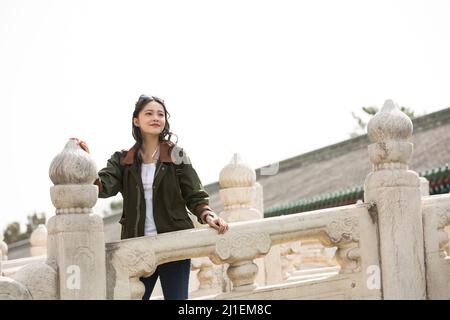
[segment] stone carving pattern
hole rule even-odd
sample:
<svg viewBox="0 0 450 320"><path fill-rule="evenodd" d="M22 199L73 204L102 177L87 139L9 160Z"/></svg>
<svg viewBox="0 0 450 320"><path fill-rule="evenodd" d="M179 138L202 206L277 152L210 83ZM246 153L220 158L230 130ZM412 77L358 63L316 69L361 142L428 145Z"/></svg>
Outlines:
<svg viewBox="0 0 450 320"><path fill-rule="evenodd" d="M130 277L150 276L156 269L156 258L154 252L151 250L143 250L131 247L132 246L122 246L115 254L120 262L122 266L126 268Z"/></svg>
<svg viewBox="0 0 450 320"><path fill-rule="evenodd" d="M340 273L346 273L361 272L360 260L359 239L358 217L345 217L347 218L338 219L331 221L326 228L327 239L321 242L326 246L337 246L337 250L335 254L337 260L341 267Z"/></svg>
<svg viewBox="0 0 450 320"><path fill-rule="evenodd" d="M220 239L216 244L216 253L220 260L225 261L228 263L245 260L252 260L261 254L265 254L269 252L271 245L271 240L268 234L261 232L257 233L242 233L232 234L228 236L226 235ZM218 260L214 257L211 257L213 262Z"/></svg>

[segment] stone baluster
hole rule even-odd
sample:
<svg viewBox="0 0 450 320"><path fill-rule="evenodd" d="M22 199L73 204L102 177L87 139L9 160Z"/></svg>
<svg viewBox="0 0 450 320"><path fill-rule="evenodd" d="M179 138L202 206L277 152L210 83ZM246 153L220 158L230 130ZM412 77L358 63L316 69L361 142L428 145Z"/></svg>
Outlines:
<svg viewBox="0 0 450 320"><path fill-rule="evenodd" d="M291 243L287 243L280 245L281 265L282 280L286 280L292 275L295 270L294 264L296 259L296 255L291 245Z"/></svg>
<svg viewBox="0 0 450 320"><path fill-rule="evenodd" d="M423 239L420 178L417 173L408 169L408 165L413 149L413 144L409 142L412 136L413 126L411 121L392 100L387 100L381 110L368 122L368 135L371 143L368 148L370 159L373 165L373 170L366 178L364 188L365 203L372 203L376 205L379 234L382 286L384 299L426 299L426 293Z"/></svg>
<svg viewBox="0 0 450 320"><path fill-rule="evenodd" d="M294 271L296 270L300 270L303 264L303 262L301 252L301 241L295 241L291 243L291 249L294 255L293 264Z"/></svg>
<svg viewBox="0 0 450 320"><path fill-rule="evenodd" d="M214 265L208 257L203 257L201 258L192 259L191 270L198 270L197 277L199 284L198 290L190 294L191 298L194 295L198 297L215 293L220 290L220 286L219 279L218 275L214 267Z"/></svg>
<svg viewBox="0 0 450 320"><path fill-rule="evenodd" d="M47 229L45 225L44 224L40 224L37 228L37 229L33 231L30 237L30 242L31 246L30 250L32 258L33 257L46 255L47 253Z"/></svg>
<svg viewBox="0 0 450 320"><path fill-rule="evenodd" d="M270 238L265 233L251 233L225 234L218 242L216 248L216 255L210 258L216 263L226 262L230 264L227 270L227 274L233 285L233 290L239 291L246 290L251 290L256 287L255 280L259 269L254 259L263 255L267 254L270 249ZM222 218L228 222L244 221L258 219L262 219L262 213L254 206L261 205L261 200L256 198L257 191L255 170L243 162L239 154L234 154L230 163L221 170L219 179L220 189L219 194L224 206L224 211L219 214ZM260 196L262 196L262 190L260 189ZM258 264L263 265L263 260Z"/></svg>
<svg viewBox="0 0 450 320"><path fill-rule="evenodd" d="M0 235L0 261L6 261L8 258L8 245L3 241L4 237L2 232Z"/></svg>
<svg viewBox="0 0 450 320"><path fill-rule="evenodd" d="M97 176L96 166L91 156L81 149L75 140L70 139L61 153L54 158L50 166L49 172L50 178L54 185L50 190L51 200L56 209L56 215L50 218L48 222L48 233L47 254L49 259L54 259L58 267L60 299L106 299L105 245L103 227L103 221L100 215L94 214L92 209L98 199L98 187L93 183Z"/></svg>

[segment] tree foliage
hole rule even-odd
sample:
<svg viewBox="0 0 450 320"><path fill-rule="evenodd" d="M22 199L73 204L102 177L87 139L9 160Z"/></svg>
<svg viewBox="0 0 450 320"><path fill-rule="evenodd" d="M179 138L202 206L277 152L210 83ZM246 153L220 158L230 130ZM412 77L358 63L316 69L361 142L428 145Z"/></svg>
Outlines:
<svg viewBox="0 0 450 320"><path fill-rule="evenodd" d="M13 243L21 240L28 239L33 231L37 228L39 224L46 224L46 216L44 212L39 214L35 212L27 216L27 220L26 229L24 232L21 232L21 226L19 222L13 222L8 224L3 234L4 240L7 244Z"/></svg>

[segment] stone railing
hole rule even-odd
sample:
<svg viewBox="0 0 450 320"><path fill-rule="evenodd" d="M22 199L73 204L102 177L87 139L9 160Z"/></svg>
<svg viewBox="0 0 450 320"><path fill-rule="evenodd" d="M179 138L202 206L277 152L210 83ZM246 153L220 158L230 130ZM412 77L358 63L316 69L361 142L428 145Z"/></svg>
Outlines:
<svg viewBox="0 0 450 320"><path fill-rule="evenodd" d="M336 289L343 289L340 293L353 298L380 298L380 289L374 291L366 288L367 276L366 271L372 266L378 266L376 227L369 213L367 205L340 207L338 208L258 220L232 223L228 232L219 236L216 231L210 229L190 230L125 240L107 244L107 299L140 299L145 288L138 278L150 276L159 264L190 258L208 257L216 264L230 264L227 273L233 284L233 292L208 297L224 299L235 297L236 293L241 297L254 294L257 287L254 280L259 269L253 260L268 253L272 245L287 243L296 240L319 239L324 245L338 248L337 253L338 261L341 267L340 274L345 283L349 283L348 287L331 288L330 292L336 293ZM364 234L359 231L364 228Z"/></svg>
<svg viewBox="0 0 450 320"><path fill-rule="evenodd" d="M30 239L30 257L8 260L6 258L6 254L3 262L0 269L0 275L3 275L9 277L13 276L16 272L26 265L36 262L43 262L47 259L46 255L47 247L47 230L45 225L41 224L32 232ZM2 248L6 248L3 251L7 252L7 248L6 243Z"/></svg>
<svg viewBox="0 0 450 320"><path fill-rule="evenodd" d="M243 163L236 154L232 161L221 173L221 196L225 210L219 214L230 223L230 230L222 235L209 228L201 228L119 241L105 244L102 219L91 211L97 200L98 189L93 183L97 173L94 161L71 139L64 149L53 161L50 168L50 177L54 184L50 193L57 213L48 221L47 260L28 264L9 277L0 277L0 297L26 299L141 299L144 287L138 278L151 275L159 264L188 258L203 259L197 265L204 279L209 277L203 268L215 268L209 261L224 266L223 291L205 296L194 295L198 299L302 299L306 298L351 299L449 299L450 269L447 253L448 239L445 229L450 220L450 199L448 195L423 197L421 189L422 182L417 173L407 168L414 147L409 141L412 135L412 122L392 101L386 101L382 109L368 123L368 136L372 143L368 149L373 171L368 174L364 186L364 203L262 219L262 191L256 183L254 171ZM298 267L302 262L296 258L299 242L318 241L327 248L335 248L335 261L339 264L328 276L320 279L295 281L295 276L282 280L281 275L293 266ZM265 271L266 277L258 280L258 271ZM287 263L280 261L280 255L289 257ZM271 278L267 274L278 275Z"/></svg>
<svg viewBox="0 0 450 320"><path fill-rule="evenodd" d="M45 262L47 258L45 257L47 256L38 256L36 257L32 257L22 258L6 261L3 262L2 267L2 274L5 276L9 277L13 277L15 273L25 266L36 262Z"/></svg>
<svg viewBox="0 0 450 320"><path fill-rule="evenodd" d="M449 234L445 231L445 227L450 225L450 197L448 193L444 195L438 195L424 198L422 203L423 209L422 213L423 217L424 230L425 252L426 277L427 287L427 299L441 299L450 300L450 259L449 254L445 250L449 243Z"/></svg>

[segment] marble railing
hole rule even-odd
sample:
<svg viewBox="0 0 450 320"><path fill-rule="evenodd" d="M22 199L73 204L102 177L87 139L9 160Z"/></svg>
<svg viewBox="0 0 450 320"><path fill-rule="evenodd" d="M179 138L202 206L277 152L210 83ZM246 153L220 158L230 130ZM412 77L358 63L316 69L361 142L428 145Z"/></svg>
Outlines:
<svg viewBox="0 0 450 320"><path fill-rule="evenodd" d="M368 124L368 135L371 142L367 150L374 169L367 175L364 185L364 203L262 219L262 190L255 181L255 171L241 161L238 155L220 173L220 194L225 210L219 214L230 223L230 230L222 235L208 227L119 241L105 244L103 220L91 210L97 201L98 189L93 183L97 174L95 163L73 139L69 141L62 152L54 158L50 167L50 177L54 184L49 192L57 213L48 222L47 259L25 265L10 277L0 277L0 298L25 299L141 299L144 287L139 278L151 275L159 264L190 258L203 258L207 262L198 264L199 268L210 268L208 260L226 267L231 289L207 296L192 296L198 299L387 299L449 299L450 271L448 254L448 236L445 230L450 221L450 195L422 196L423 182L416 172L409 170L408 165L413 150L412 137L412 121L389 99ZM288 255L297 250L283 245L292 242L316 240L328 248L336 248L335 257L339 267L320 279L282 281L280 254ZM262 264L266 273L278 275L279 281L273 277L263 285L257 285L255 279ZM277 166L269 170L271 174L276 174Z"/></svg>
<svg viewBox="0 0 450 320"><path fill-rule="evenodd" d="M227 273L233 284L233 291L229 293L221 293L210 298L230 299L238 292L240 296L252 294L257 287L254 281L259 268L253 261L269 252L271 246L299 240L317 239L326 246L338 248L336 254L340 267L339 275L351 275L352 285L345 289L356 293L344 293L355 298L380 298L380 287L375 285L367 289L366 283L372 274L365 272L379 265L378 261L376 227L370 213L374 208L363 204L290 215L259 220L231 223L229 232L219 236L216 231L209 229L198 229L168 233L155 236L130 239L107 244L106 252L107 270L107 299L140 299L145 288L139 278L150 276L159 264L191 258L208 257L216 264L229 263Z"/></svg>

